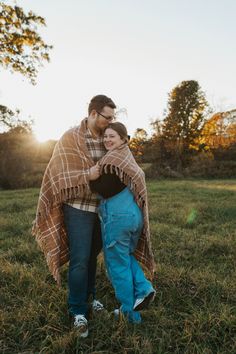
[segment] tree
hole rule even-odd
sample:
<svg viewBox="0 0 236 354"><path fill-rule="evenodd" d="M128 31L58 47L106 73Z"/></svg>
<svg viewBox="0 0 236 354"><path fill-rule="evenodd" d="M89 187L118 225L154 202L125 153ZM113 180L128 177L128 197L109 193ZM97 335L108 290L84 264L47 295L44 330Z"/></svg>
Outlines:
<svg viewBox="0 0 236 354"><path fill-rule="evenodd" d="M147 142L147 133L144 129L140 128L137 128L132 139L131 140L129 144L131 150L136 158L141 161L144 154L144 149Z"/></svg>
<svg viewBox="0 0 236 354"><path fill-rule="evenodd" d="M1 134L0 135L0 188L17 188L24 187L25 180L30 174L33 168L33 162L32 155L34 152L34 146L35 142L30 125L27 122L24 126L24 123L16 126Z"/></svg>
<svg viewBox="0 0 236 354"><path fill-rule="evenodd" d="M12 125L12 119L14 116L15 115L14 112L7 107L2 105L0 105L0 125L4 125L11 129Z"/></svg>
<svg viewBox="0 0 236 354"><path fill-rule="evenodd" d="M158 163L160 165L158 166L165 164L165 161L168 160L168 156L167 152L165 148L165 140L163 136L163 123L158 119L156 119L151 122L151 125L153 132L146 149L145 152L147 156L149 161Z"/></svg>
<svg viewBox="0 0 236 354"><path fill-rule="evenodd" d="M223 148L227 148L231 145L236 143L236 110L231 110L233 111L221 112L215 113L211 118L206 121L202 129L201 134L198 140L199 146L203 146L204 150L213 149Z"/></svg>
<svg viewBox="0 0 236 354"><path fill-rule="evenodd" d="M2 131L6 131L13 130L13 128L17 128L16 131L20 131L18 130L23 129L28 132L32 133L32 130L33 120L27 120L21 119L19 118L20 110L16 108L15 112L10 109L6 106L0 105L0 128L3 127Z"/></svg>
<svg viewBox="0 0 236 354"><path fill-rule="evenodd" d="M0 63L4 68L9 69L13 72L19 72L30 80L31 83L35 84L35 80L38 72L38 67L41 66L43 61L49 61L49 51L53 46L48 45L43 41L38 32L38 26L46 26L44 18L35 14L31 10L29 13L25 13L22 8L15 6L11 6L0 2Z"/></svg>
<svg viewBox="0 0 236 354"><path fill-rule="evenodd" d="M6 106L0 105L0 126L6 127L8 128L12 128L17 125L18 125L20 121L18 118L18 116L20 112L18 109L14 112Z"/></svg>
<svg viewBox="0 0 236 354"><path fill-rule="evenodd" d="M153 131L152 138L157 138L161 136L162 136L162 122L158 119L154 119L156 120L152 120L150 124L152 128Z"/></svg>
<svg viewBox="0 0 236 354"><path fill-rule="evenodd" d="M167 114L164 119L162 129L164 139L165 138L167 150L172 152L174 157L177 158L178 162L194 147L195 140L200 134L202 126L209 111L209 106L204 93L201 89L197 81L193 80L188 81L183 81L170 92L167 109Z"/></svg>
<svg viewBox="0 0 236 354"><path fill-rule="evenodd" d="M220 146L223 147L225 144L224 132L225 130L224 123L223 125L222 113L216 113L208 120L207 120L202 128L201 134L198 139L199 148L200 147L205 149L203 150L207 150L217 148Z"/></svg>

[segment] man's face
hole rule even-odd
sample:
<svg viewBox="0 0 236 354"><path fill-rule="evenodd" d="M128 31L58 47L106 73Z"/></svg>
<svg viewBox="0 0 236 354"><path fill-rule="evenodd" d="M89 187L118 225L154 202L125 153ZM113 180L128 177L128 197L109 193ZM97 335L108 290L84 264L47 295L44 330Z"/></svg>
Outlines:
<svg viewBox="0 0 236 354"><path fill-rule="evenodd" d="M98 130L103 131L104 131L109 124L110 123L114 120L114 109L108 106L105 106L100 112L96 111L95 125Z"/></svg>

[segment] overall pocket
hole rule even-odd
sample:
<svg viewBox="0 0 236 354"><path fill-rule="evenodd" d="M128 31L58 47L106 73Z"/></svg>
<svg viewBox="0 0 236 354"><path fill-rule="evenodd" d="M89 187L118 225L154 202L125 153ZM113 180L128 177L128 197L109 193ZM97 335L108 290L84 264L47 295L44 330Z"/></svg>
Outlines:
<svg viewBox="0 0 236 354"><path fill-rule="evenodd" d="M125 244L128 244L132 234L137 228L136 218L134 213L111 213L109 216L109 220L104 226L104 246L108 248L114 246L115 243L118 242Z"/></svg>

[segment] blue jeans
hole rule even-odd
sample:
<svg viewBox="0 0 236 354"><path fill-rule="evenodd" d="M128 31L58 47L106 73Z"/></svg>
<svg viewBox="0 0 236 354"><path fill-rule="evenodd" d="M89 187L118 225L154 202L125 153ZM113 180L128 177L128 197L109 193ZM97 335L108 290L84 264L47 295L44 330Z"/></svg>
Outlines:
<svg viewBox="0 0 236 354"><path fill-rule="evenodd" d="M66 204L64 204L63 209L65 226L67 231L69 243L69 261L68 284L69 288L68 301L69 312L74 315L80 314L87 315L88 309L88 299L91 294L94 299L95 295L95 281L97 260L97 256L101 250L102 246L100 223L98 216L96 213L80 210Z"/></svg>
<svg viewBox="0 0 236 354"><path fill-rule="evenodd" d="M133 311L134 302L138 298L146 297L153 289L152 285L146 278L141 267L132 253L135 251L143 226L143 218L142 213L135 201L132 192L126 188L118 194L110 198L101 200L99 208L99 214L101 221L104 257L109 278L114 288L116 297L121 304L121 311L127 316L129 321L135 323L141 322L141 317L139 312Z"/></svg>

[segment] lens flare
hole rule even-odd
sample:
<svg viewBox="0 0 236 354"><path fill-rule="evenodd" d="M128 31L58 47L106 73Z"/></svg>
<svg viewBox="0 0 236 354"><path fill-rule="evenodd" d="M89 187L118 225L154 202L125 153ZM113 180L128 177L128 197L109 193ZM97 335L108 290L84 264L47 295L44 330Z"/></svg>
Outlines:
<svg viewBox="0 0 236 354"><path fill-rule="evenodd" d="M187 218L187 224L191 224L195 221L197 216L197 212L196 209L192 209L189 214Z"/></svg>

